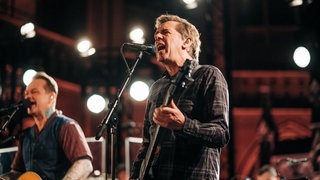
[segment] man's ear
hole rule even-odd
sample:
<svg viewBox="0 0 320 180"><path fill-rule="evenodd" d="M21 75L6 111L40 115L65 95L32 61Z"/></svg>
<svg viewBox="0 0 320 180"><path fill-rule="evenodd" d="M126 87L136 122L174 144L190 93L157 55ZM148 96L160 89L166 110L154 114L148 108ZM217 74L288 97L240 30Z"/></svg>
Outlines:
<svg viewBox="0 0 320 180"><path fill-rule="evenodd" d="M50 98L50 100L54 100L56 96L56 94L55 93L51 93Z"/></svg>
<svg viewBox="0 0 320 180"><path fill-rule="evenodd" d="M183 44L183 48L186 48L190 46L191 42L190 38L186 38Z"/></svg>

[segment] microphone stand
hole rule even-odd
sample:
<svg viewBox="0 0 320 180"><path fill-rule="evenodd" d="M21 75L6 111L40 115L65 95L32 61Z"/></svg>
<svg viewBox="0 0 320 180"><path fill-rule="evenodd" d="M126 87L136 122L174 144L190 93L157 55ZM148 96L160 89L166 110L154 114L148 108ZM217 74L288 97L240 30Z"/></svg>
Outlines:
<svg viewBox="0 0 320 180"><path fill-rule="evenodd" d="M11 121L13 117L19 109L18 105L13 111L9 117L8 115L8 119L1 128L0 131L1 134L3 130L4 131L7 126L8 126Z"/></svg>
<svg viewBox="0 0 320 180"><path fill-rule="evenodd" d="M102 135L103 131L108 127L109 123L110 120L113 114L113 113L117 106L120 98L123 92L131 78L136 66L141 59L143 54L143 51L139 51L139 52L137 55L135 62L133 66L128 73L126 81L122 84L121 88L118 90L118 94L116 98L113 103L110 104L111 106L110 110L108 112L98 127L99 128L95 138L97 140L99 140ZM111 136L111 151L110 149L111 155L111 170L112 180L115 180L115 157L114 145L116 144L115 141L116 123L117 125L116 118L113 118L114 121L112 125L111 123L111 128L110 132Z"/></svg>

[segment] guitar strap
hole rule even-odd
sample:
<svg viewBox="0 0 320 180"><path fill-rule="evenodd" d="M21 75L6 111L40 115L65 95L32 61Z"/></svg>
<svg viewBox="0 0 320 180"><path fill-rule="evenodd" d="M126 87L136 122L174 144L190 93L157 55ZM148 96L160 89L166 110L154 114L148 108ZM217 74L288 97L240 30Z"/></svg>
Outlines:
<svg viewBox="0 0 320 180"><path fill-rule="evenodd" d="M197 63L199 62L194 62L196 63L192 63L193 67L192 69L191 76L192 77L195 72L201 67L203 66Z"/></svg>
<svg viewBox="0 0 320 180"><path fill-rule="evenodd" d="M191 65L190 65L192 70L191 74L191 78L193 74L201 67L203 66L199 64L198 61L194 60L191 60ZM167 78L165 77L169 76L168 72L166 71L162 74L162 78Z"/></svg>

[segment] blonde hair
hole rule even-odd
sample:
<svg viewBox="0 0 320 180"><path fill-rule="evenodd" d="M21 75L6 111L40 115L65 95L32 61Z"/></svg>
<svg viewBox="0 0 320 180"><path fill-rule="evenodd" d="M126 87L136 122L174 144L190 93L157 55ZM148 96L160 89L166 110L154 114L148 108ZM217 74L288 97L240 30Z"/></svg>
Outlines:
<svg viewBox="0 0 320 180"><path fill-rule="evenodd" d="M192 51L188 53L192 56L191 57L198 61L200 52L201 41L200 40L200 35L198 31L195 26L185 19L178 17L180 16L174 15L164 14L166 15L161 15L156 19L155 26L156 29L161 25L166 22L170 21L174 21L179 23L179 24L176 28L177 31L181 34L183 39L185 39L190 38L192 43L191 45Z"/></svg>

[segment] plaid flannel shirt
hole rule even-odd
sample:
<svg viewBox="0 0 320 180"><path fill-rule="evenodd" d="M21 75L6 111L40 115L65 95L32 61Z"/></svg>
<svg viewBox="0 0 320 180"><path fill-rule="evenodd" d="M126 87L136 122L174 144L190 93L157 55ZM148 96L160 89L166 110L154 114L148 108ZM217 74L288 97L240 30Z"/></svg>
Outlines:
<svg viewBox="0 0 320 180"><path fill-rule="evenodd" d="M188 84L187 88L180 90L173 99L179 109L184 113L186 121L182 130L178 131L174 131L167 129L166 135L159 144L160 148L159 154L153 161L153 165L152 169L154 177L153 179L162 180L192 179L197 180L210 179L215 180L219 179L220 169L220 162L221 148L227 144L230 138L228 121L229 119L229 100L228 87L224 77L219 69L210 65L198 65L194 60L193 64L198 68L191 74L194 81ZM160 79L153 84L146 108L143 133L143 143L136 160L133 164L131 179L138 178L141 164L144 159L146 153L149 145L150 139L154 135L155 123L152 121L154 109L162 104L166 95L166 91L170 84L171 77L166 74Z"/></svg>

